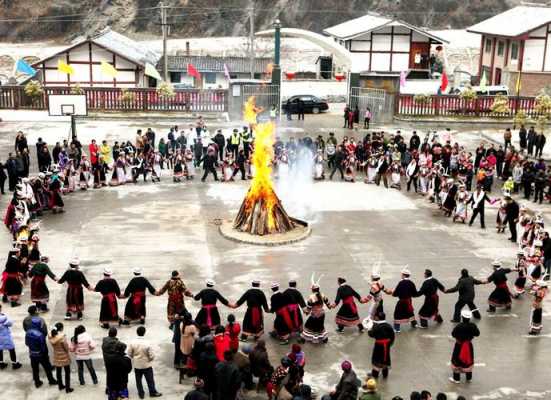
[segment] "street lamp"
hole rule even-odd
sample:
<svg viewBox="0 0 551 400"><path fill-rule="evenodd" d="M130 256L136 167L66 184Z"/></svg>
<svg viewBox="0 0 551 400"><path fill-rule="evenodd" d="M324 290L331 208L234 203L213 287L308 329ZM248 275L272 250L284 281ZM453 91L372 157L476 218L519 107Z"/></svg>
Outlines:
<svg viewBox="0 0 551 400"><path fill-rule="evenodd" d="M273 26L275 30L275 34L274 41L275 39L274 50L275 51L274 58L274 66L275 66L279 67L280 63L280 52L281 30L281 23L279 19L276 19L273 24Z"/></svg>

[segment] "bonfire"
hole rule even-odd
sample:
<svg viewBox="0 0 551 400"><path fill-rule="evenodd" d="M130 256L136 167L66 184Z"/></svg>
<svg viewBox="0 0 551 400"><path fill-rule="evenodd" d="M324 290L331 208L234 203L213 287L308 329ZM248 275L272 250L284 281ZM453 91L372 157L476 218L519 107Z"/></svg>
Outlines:
<svg viewBox="0 0 551 400"><path fill-rule="evenodd" d="M251 185L232 226L237 230L255 235L264 235L276 233L283 233L293 230L300 222L288 216L274 190L271 175L274 154L273 150L275 126L273 122L257 123L257 115L259 111L255 104L255 100L253 96L246 102L244 113L245 120L249 123L255 135L253 156L252 161L254 170L254 174Z"/></svg>

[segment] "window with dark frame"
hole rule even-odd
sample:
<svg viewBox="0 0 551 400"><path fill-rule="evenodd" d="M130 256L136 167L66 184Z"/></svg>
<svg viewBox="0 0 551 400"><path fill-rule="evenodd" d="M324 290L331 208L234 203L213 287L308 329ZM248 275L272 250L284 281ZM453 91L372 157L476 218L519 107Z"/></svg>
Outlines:
<svg viewBox="0 0 551 400"><path fill-rule="evenodd" d="M490 53L492 48L492 40L490 38L486 38L485 45L485 51L486 53Z"/></svg>
<svg viewBox="0 0 551 400"><path fill-rule="evenodd" d="M505 43L502 41L498 41L497 55L499 56L503 56L504 54Z"/></svg>
<svg viewBox="0 0 551 400"><path fill-rule="evenodd" d="M512 43L511 44L511 48L510 53L511 55L510 59L513 60L518 60L519 54L519 47L518 43L514 42Z"/></svg>
<svg viewBox="0 0 551 400"><path fill-rule="evenodd" d="M182 73L180 72L169 72L170 78L170 82L175 83L180 83L181 81L181 77Z"/></svg>
<svg viewBox="0 0 551 400"><path fill-rule="evenodd" d="M212 72L207 72L203 73L204 78L204 82L207 84L216 84L216 73Z"/></svg>

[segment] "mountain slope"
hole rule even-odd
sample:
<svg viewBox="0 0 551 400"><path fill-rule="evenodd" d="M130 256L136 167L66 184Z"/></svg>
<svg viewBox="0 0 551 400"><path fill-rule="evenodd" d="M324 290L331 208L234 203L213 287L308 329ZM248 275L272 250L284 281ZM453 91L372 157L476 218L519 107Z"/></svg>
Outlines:
<svg viewBox="0 0 551 400"><path fill-rule="evenodd" d="M255 4L255 21L257 30L269 27L277 17L285 27L297 27L320 32L325 28L362 15L369 11L395 16L416 25L434 28L463 28L503 11L520 2L520 0L230 0L164 0L165 5L171 7L168 11L168 21L171 25L171 35L175 37L192 36L196 37L211 36L244 35L248 33L248 8ZM45 39L70 38L95 31L109 25L114 29L132 36L145 37L158 36L160 32L159 0L51 0L44 2L37 8L37 0L3 0L0 7L0 41L19 41Z"/></svg>

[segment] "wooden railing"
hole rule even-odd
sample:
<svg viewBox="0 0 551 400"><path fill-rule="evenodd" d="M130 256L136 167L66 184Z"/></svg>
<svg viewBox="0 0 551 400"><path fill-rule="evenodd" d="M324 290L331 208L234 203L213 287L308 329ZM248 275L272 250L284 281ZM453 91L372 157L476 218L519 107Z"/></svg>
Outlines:
<svg viewBox="0 0 551 400"><path fill-rule="evenodd" d="M175 90L175 96L169 98L160 96L155 89L144 88L126 89L133 94L132 99L123 99L122 88L91 88L82 88L86 97L88 109L94 111L172 111L195 112L225 112L228 108L228 99L227 90L191 89ZM0 86L0 109L20 109L43 110L48 109L48 94L71 94L71 89L67 87L44 87L44 95L34 98L26 95L22 86Z"/></svg>
<svg viewBox="0 0 551 400"><path fill-rule="evenodd" d="M493 113L491 109L495 99L493 96L483 96L479 97L474 100L466 100L457 95L439 95L428 96L426 102L420 102L415 100L414 95L409 95L401 94L396 96L395 114L401 116L442 116L446 117L457 116L492 117L513 117L517 111L523 111L529 116L537 116L538 114L535 109L535 97L508 97L510 113L497 114Z"/></svg>

